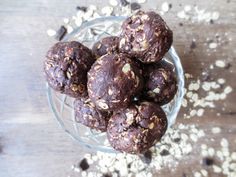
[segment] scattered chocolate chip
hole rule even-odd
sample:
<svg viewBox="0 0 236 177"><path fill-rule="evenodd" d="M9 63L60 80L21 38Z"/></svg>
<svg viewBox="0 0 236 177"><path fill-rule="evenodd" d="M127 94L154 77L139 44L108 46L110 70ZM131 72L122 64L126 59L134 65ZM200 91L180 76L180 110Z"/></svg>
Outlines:
<svg viewBox="0 0 236 177"><path fill-rule="evenodd" d="M214 24L214 20L211 19L210 22L210 24Z"/></svg>
<svg viewBox="0 0 236 177"><path fill-rule="evenodd" d="M88 12L87 11L88 8L84 6L77 6L76 9L84 12Z"/></svg>
<svg viewBox="0 0 236 177"><path fill-rule="evenodd" d="M209 157L205 157L205 159L204 157L202 161L203 165L209 166L213 165L214 161L213 159Z"/></svg>
<svg viewBox="0 0 236 177"><path fill-rule="evenodd" d="M225 67L225 69L229 69L232 65L229 63L227 63Z"/></svg>
<svg viewBox="0 0 236 177"><path fill-rule="evenodd" d="M169 7L170 10L172 8L172 4L170 2Z"/></svg>
<svg viewBox="0 0 236 177"><path fill-rule="evenodd" d="M105 175L104 173L102 177L111 177L113 176L109 173L106 173Z"/></svg>
<svg viewBox="0 0 236 177"><path fill-rule="evenodd" d="M89 167L89 165L86 158L84 158L80 163L79 165L82 170L84 171L88 169Z"/></svg>
<svg viewBox="0 0 236 177"><path fill-rule="evenodd" d="M175 138L173 141L177 143L180 142L181 138Z"/></svg>
<svg viewBox="0 0 236 177"><path fill-rule="evenodd" d="M168 150L165 149L161 151L160 154L162 156L166 156L170 154Z"/></svg>
<svg viewBox="0 0 236 177"><path fill-rule="evenodd" d="M184 173L183 172L182 177L187 177L186 173Z"/></svg>
<svg viewBox="0 0 236 177"><path fill-rule="evenodd" d="M191 49L195 49L196 47L196 42L194 41L192 41L190 47Z"/></svg>
<svg viewBox="0 0 236 177"><path fill-rule="evenodd" d="M183 26L183 22L182 24L180 21L179 26Z"/></svg>
<svg viewBox="0 0 236 177"><path fill-rule="evenodd" d="M131 10L137 10L141 8L141 5L139 3L133 2L135 3L131 3Z"/></svg>
<svg viewBox="0 0 236 177"><path fill-rule="evenodd" d="M140 156L140 158L144 163L149 164L151 163L152 159L152 152L149 150L147 151L143 154Z"/></svg>
<svg viewBox="0 0 236 177"><path fill-rule="evenodd" d="M131 168L131 163L130 163L126 166L129 168Z"/></svg>
<svg viewBox="0 0 236 177"><path fill-rule="evenodd" d="M61 41L67 32L67 29L63 26L61 26L57 32L56 37L55 38L59 41Z"/></svg>
<svg viewBox="0 0 236 177"><path fill-rule="evenodd" d="M121 5L124 6L126 6L131 3L127 2L129 1L124 0L120 0Z"/></svg>

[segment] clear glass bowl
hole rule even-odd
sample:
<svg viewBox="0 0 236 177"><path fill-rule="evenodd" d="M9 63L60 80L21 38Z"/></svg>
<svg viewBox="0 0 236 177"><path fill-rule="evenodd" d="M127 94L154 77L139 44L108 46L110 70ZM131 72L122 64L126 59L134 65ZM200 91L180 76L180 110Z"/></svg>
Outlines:
<svg viewBox="0 0 236 177"><path fill-rule="evenodd" d="M109 144L106 137L106 133L101 133L91 129L83 125L76 122L74 118L74 114L73 105L74 99L63 94L58 93L52 89L47 85L47 91L49 104L56 118L60 125L72 138L76 140L82 145L93 150L107 152L116 152ZM93 43L98 40L104 37L114 35L119 35L120 27L122 23L126 17L116 16L112 16L110 17L106 17L98 18L83 24L72 32L72 33L67 35L64 39L64 41L72 41L72 40L81 42L88 47L92 47ZM178 89L177 93L175 97L170 103L165 105L162 107L167 115L169 127L174 124L178 113L180 109L184 93L184 78L182 66L179 57L172 46L168 53L164 57L164 59L174 64L178 82Z"/></svg>

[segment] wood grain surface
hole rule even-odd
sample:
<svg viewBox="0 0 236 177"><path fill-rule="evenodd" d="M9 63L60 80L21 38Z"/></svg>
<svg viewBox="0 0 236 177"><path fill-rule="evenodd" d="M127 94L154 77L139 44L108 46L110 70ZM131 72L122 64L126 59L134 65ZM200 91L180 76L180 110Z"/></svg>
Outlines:
<svg viewBox="0 0 236 177"><path fill-rule="evenodd" d="M42 64L45 53L52 44L56 42L53 38L49 38L46 34L48 28L57 29L62 23L62 17L70 17L75 14L75 7L78 5L87 5L91 3L97 3L100 7L107 3L106 1L79 0L49 0L0 0L0 7L0 123L0 177L67 177L70 173L71 165L79 161L88 150L80 147L78 143L70 139L60 128L53 118L53 114L50 112L46 97L45 82L42 70ZM172 8L164 17L174 32L174 45L181 59L185 72L192 74L194 78L200 77L205 68L214 63L216 59L227 59L231 64L230 69L215 69L211 76L216 79L220 77L226 78L226 83L235 90L236 86L235 78L236 74L236 13L236 0L210 0L212 1L183 0L179 1L167 0L172 3ZM232 91L226 100L217 102L215 109L206 109L204 114L201 118L183 119L183 113L190 111L187 109L182 109L178 117L177 122L181 122L187 124L196 124L207 133L206 137L201 141L217 148L220 138L225 137L230 140L230 147L232 151L236 151L236 108L235 104L236 96L236 92ZM209 11L218 11L221 17L213 24L209 24L202 22L193 23L177 18L176 14L182 9L185 4L196 5L201 9L206 9ZM193 170L199 166L199 145L196 144L193 151L186 161L180 163L175 171L171 171L167 168L158 173L158 176L182 176L183 172L190 175ZM208 38L210 39L214 38L216 33L223 37L227 33L231 41L217 47L217 50L209 53L205 44ZM222 133L214 137L215 141L209 141L213 136L210 132L213 126L218 126L222 128ZM144 5L144 8L156 7L160 9L162 2L152 0L148 5ZM193 39L196 39L196 48L191 51L190 46ZM224 105L225 110L221 110ZM218 176L214 174L208 176ZM183 26L178 25L181 22ZM216 115L220 112L220 116Z"/></svg>

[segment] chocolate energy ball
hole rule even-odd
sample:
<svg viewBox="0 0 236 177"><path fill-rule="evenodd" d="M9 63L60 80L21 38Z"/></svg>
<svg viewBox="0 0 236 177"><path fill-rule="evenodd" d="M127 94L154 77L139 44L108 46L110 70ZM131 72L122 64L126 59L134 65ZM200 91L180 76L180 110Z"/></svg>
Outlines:
<svg viewBox="0 0 236 177"><path fill-rule="evenodd" d="M112 113L107 112L103 112L97 109L95 106L88 97L86 98L79 98L75 100L74 104L75 116L75 120L80 123L93 129L99 130L103 132L106 131L108 121L111 114Z"/></svg>
<svg viewBox="0 0 236 177"><path fill-rule="evenodd" d="M142 71L139 68L137 63L130 59L128 55L119 53L121 54L107 54L99 58L93 65L91 69L88 73L88 92L89 96L96 107L102 110L110 110L112 111L121 109L127 107L131 101L131 98L142 89L143 85Z"/></svg>
<svg viewBox="0 0 236 177"><path fill-rule="evenodd" d="M167 128L167 119L165 114L161 107L156 104L149 102L143 102L138 105L133 105L128 108L117 113L113 115L110 119L108 123L107 132L108 139L110 143L113 148L119 151L136 154L145 152L158 141L159 141L164 134Z"/></svg>
<svg viewBox="0 0 236 177"><path fill-rule="evenodd" d="M177 86L177 82L175 73L173 69L173 65L163 60L163 61L157 64L148 66L145 73L145 78L146 82L144 88L144 94L146 99L153 101L162 105L166 104L172 100L176 93L178 88Z"/></svg>
<svg viewBox="0 0 236 177"><path fill-rule="evenodd" d="M87 85L87 73L91 66L95 62L95 58L90 50L86 47L80 43L75 41L70 42L58 42L47 52L46 59L44 63L44 70L48 84L55 90L68 95L72 97L78 97L83 96L87 94L86 83Z"/></svg>
<svg viewBox="0 0 236 177"><path fill-rule="evenodd" d="M93 52L98 58L108 53L113 53L118 51L119 41L119 37L113 36L108 36L110 37L106 37L102 39L94 44L92 50Z"/></svg>
<svg viewBox="0 0 236 177"><path fill-rule="evenodd" d="M166 52L168 51L172 44L173 38L173 33L166 24L164 20L159 15L152 11L148 12L138 11L137 13L125 20L122 26L122 32L120 36L119 49L123 52L129 53L131 56L136 57L141 61L145 63L156 62L162 59Z"/></svg>

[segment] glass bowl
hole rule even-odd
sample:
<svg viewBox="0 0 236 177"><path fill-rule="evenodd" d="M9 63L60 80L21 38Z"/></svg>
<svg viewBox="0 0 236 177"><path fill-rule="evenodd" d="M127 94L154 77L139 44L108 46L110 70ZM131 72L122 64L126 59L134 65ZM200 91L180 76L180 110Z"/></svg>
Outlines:
<svg viewBox="0 0 236 177"><path fill-rule="evenodd" d="M116 152L109 144L106 137L106 133L102 133L91 129L83 125L76 122L74 118L74 113L73 106L74 98L61 94L57 92L52 89L47 85L47 92L49 104L54 115L55 115L56 119L60 125L72 138L76 140L82 145L93 150L107 152ZM66 36L65 35L64 41L72 41L72 40L81 42L88 47L92 47L93 43L102 38L108 36L115 35L119 35L120 27L122 23L126 17L116 16L109 17L104 17L95 19L82 24L82 25ZM172 101L162 107L167 115L169 127L174 124L178 113L180 109L184 93L184 78L182 66L179 58L173 46L169 50L166 54L163 59L173 64L175 69L178 85L178 90L176 95Z"/></svg>

